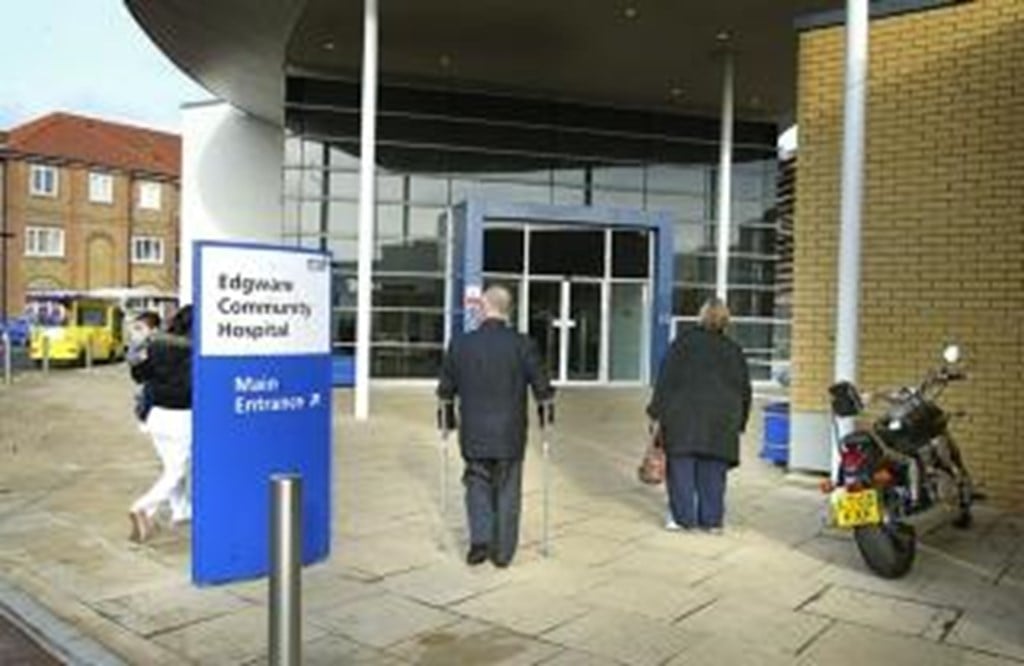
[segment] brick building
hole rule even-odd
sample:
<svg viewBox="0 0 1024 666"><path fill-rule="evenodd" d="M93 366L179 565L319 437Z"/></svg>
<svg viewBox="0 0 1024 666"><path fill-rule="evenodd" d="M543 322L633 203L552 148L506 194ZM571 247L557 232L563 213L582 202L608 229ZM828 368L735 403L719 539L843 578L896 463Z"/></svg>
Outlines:
<svg viewBox="0 0 1024 666"><path fill-rule="evenodd" d="M871 21L860 315L859 381L868 389L911 381L937 360L943 345L954 340L966 349L970 380L950 388L943 401L952 408L967 410L966 418L954 424L968 460L985 491L998 503L1024 505L1024 427L1020 405L1024 400L1024 62L1024 4L1018 0L984 0ZM842 139L844 32L841 24L806 30L800 35L798 114L800 142L796 190L792 400L796 419L826 419L826 388L832 380Z"/></svg>
<svg viewBox="0 0 1024 666"><path fill-rule="evenodd" d="M5 241L0 243L0 287L7 316L21 313L26 292L35 289L91 289L107 287L149 287L169 291L177 288L180 140L176 135L64 113L52 113L0 134L0 171L3 187L0 196L0 221Z"/></svg>

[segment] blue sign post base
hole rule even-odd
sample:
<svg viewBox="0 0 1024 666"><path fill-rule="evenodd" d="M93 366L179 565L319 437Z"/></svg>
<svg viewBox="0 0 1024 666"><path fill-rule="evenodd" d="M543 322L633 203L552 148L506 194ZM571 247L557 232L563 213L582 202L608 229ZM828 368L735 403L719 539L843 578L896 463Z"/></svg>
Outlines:
<svg viewBox="0 0 1024 666"><path fill-rule="evenodd" d="M210 359L201 365L196 379L210 392L204 409L196 415L196 429L229 434L232 445L196 447L194 466L201 480L195 485L194 539L201 545L193 554L193 579L198 583L217 583L265 575L269 570L270 476L277 473L296 473L302 475L303 561L305 565L326 558L329 552L330 496L331 449L314 444L330 439L331 394L322 387L330 382L330 369L317 357L293 357L282 359ZM205 471L212 471L215 478L207 482Z"/></svg>

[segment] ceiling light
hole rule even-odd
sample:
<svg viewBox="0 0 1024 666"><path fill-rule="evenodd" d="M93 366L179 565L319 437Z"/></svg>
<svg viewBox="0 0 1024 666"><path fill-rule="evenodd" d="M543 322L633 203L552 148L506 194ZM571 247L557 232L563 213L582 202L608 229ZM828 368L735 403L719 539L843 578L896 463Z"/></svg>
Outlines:
<svg viewBox="0 0 1024 666"><path fill-rule="evenodd" d="M715 37L717 41L722 42L728 42L732 37L730 30L722 29L717 32Z"/></svg>
<svg viewBox="0 0 1024 666"><path fill-rule="evenodd" d="M442 69L446 69L450 67L452 63L452 58L446 54L442 54L439 58L438 62Z"/></svg>
<svg viewBox="0 0 1024 666"><path fill-rule="evenodd" d="M672 86L669 91L671 97L675 99L681 98L684 94L683 88L676 86Z"/></svg>
<svg viewBox="0 0 1024 666"><path fill-rule="evenodd" d="M624 17L629 20L634 20L638 18L639 12L638 7L631 5L624 8L623 13Z"/></svg>
<svg viewBox="0 0 1024 666"><path fill-rule="evenodd" d="M327 40L322 44L322 48L327 51L333 51L336 45L333 40Z"/></svg>

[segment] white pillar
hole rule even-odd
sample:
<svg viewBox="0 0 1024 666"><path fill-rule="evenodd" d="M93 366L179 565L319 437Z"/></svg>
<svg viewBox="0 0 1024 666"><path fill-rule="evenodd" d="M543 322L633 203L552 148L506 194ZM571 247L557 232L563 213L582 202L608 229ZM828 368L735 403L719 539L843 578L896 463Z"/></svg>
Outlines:
<svg viewBox="0 0 1024 666"><path fill-rule="evenodd" d="M861 215L863 192L864 137L866 88L868 72L868 0L847 0L846 19L846 62L844 96L845 101L841 193L841 221L839 245L836 339L834 366L834 379L855 382L857 377L859 284L861 258ZM841 424L844 434L852 423Z"/></svg>
<svg viewBox="0 0 1024 666"><path fill-rule="evenodd" d="M225 102L217 101L183 105L182 110L182 168L180 212L180 236L179 295L183 303L192 303L192 248L195 240L247 241L277 244L281 242L283 144L283 128L246 114Z"/></svg>
<svg viewBox="0 0 1024 666"><path fill-rule="evenodd" d="M355 409L355 418L360 421L369 419L369 396L372 284L372 264L374 253L374 237L376 198L375 175L375 153L379 51L378 46L379 27L378 16L378 0L364 0L364 46L363 50L360 161L360 179L358 245L356 356Z"/></svg>
<svg viewBox="0 0 1024 666"><path fill-rule="evenodd" d="M734 61L732 52L727 48L722 52L723 68L723 77L720 146L720 157L718 175L718 223L716 277L716 296L724 301L727 300L729 249L731 234L731 193L734 113Z"/></svg>

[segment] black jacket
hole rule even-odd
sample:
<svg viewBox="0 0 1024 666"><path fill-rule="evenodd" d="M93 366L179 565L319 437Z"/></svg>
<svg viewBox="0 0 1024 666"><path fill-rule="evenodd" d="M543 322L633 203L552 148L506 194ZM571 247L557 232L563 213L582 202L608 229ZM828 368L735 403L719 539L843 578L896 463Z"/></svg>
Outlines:
<svg viewBox="0 0 1024 666"><path fill-rule="evenodd" d="M488 319L476 330L454 340L443 362L437 394L443 401L459 397L460 441L463 459L521 459L524 455L527 430L527 386L531 386L535 399L539 402L550 400L555 392L542 368L533 340L513 330L500 320Z"/></svg>
<svg viewBox="0 0 1024 666"><path fill-rule="evenodd" d="M693 455L723 460L734 466L739 463L739 436L745 429L749 413L752 392L747 363L741 348L726 335L695 327L674 340L662 364L653 397L647 409L648 415L660 423L665 441L666 451L670 456Z"/></svg>
<svg viewBox="0 0 1024 666"><path fill-rule="evenodd" d="M136 382L146 384L152 394L153 406L171 409L191 409L191 345L188 338L161 333L153 336L146 345L146 359L131 367L131 375Z"/></svg>

